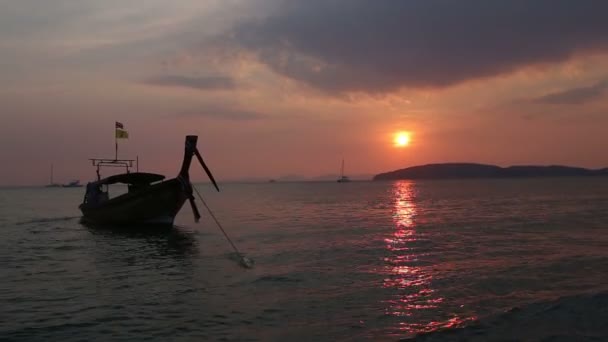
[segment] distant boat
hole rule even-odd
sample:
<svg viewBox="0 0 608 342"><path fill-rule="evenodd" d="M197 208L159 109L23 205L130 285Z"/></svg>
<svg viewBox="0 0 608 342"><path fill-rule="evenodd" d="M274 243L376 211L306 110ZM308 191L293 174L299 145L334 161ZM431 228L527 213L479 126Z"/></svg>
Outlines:
<svg viewBox="0 0 608 342"><path fill-rule="evenodd" d="M277 181L275 179L271 179L270 178L269 183L274 183Z"/></svg>
<svg viewBox="0 0 608 342"><path fill-rule="evenodd" d="M53 164L51 164L50 175L50 183L45 186L49 188L52 187L61 187L61 185L56 183L54 183L53 176L54 175Z"/></svg>
<svg viewBox="0 0 608 342"><path fill-rule="evenodd" d="M67 188L74 188L81 187L84 185L80 184L80 181L78 180L74 180L67 183L68 184L63 184L62 187Z"/></svg>
<svg viewBox="0 0 608 342"><path fill-rule="evenodd" d="M344 175L344 159L342 159L341 171L341 175L339 179L336 181L340 183L349 182L351 181L348 177Z"/></svg>
<svg viewBox="0 0 608 342"><path fill-rule="evenodd" d="M159 225L172 225L175 217L182 207L186 200L189 200L195 217L195 221L199 221L200 215L193 198L193 187L189 178L189 173L192 157L196 156L215 187L219 191L218 186L196 147L198 136L186 136L185 149L181 169L176 178L165 180L165 176L157 174L141 172L130 173L129 169L133 164L134 160L105 159L92 159L93 165L97 167L97 180L87 184L84 200L79 207L83 215L83 221L96 223L122 225L154 224ZM117 183L128 184L128 192L109 199L108 186ZM126 168L126 173L115 175L101 179L100 174L100 167L122 167Z"/></svg>

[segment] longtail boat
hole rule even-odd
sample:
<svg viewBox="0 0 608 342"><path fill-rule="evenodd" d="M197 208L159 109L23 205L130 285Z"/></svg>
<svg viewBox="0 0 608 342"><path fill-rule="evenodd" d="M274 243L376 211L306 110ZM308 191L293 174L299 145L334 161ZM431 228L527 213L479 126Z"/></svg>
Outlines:
<svg viewBox="0 0 608 342"><path fill-rule="evenodd" d="M164 175L142 172L129 172L133 165L134 160L122 159L91 159L93 166L97 166L97 180L87 184L83 202L79 207L83 215L82 219L86 222L120 225L137 225L141 224L172 225L176 216L186 201L189 200L196 222L201 218L193 196L193 188L190 180L189 171L192 159L195 155L215 187L219 192L219 188L211 172L203 160L197 148L198 136L186 136L184 155L182 165L177 177L167 180ZM128 192L109 199L108 186L116 183L126 184ZM122 167L126 169L125 173L110 176L106 178L101 178L100 171L102 167Z"/></svg>

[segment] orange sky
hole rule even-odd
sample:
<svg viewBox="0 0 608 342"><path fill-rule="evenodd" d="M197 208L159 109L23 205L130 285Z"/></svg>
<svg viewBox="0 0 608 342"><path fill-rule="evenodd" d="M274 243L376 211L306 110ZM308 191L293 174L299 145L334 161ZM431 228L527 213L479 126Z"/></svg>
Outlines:
<svg viewBox="0 0 608 342"><path fill-rule="evenodd" d="M179 169L185 134L199 134L199 147L217 179L270 178L293 174L310 177L339 173L341 159L345 157L347 174L372 174L424 163L457 161L499 164L562 164L589 167L607 167L608 125L608 26L599 14L608 6L600 2L539 1L522 9L518 3L474 6L472 2L434 2L414 1L397 4L358 0L325 2L320 0L302 2L282 0L181 1L141 0L129 1L57 0L53 4L27 0L0 3L0 104L0 163L0 185L46 184L50 166L54 162L56 181L87 180L95 175L86 158L114 156L113 121L123 122L131 137L120 144L120 157L140 157L142 170L172 175ZM393 133L404 130L412 133L410 147L401 149L393 147Z"/></svg>

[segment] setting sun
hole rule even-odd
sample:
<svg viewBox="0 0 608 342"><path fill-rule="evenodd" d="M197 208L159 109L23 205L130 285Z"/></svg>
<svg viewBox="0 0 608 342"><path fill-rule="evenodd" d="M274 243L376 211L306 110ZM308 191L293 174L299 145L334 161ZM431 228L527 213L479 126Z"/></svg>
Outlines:
<svg viewBox="0 0 608 342"><path fill-rule="evenodd" d="M409 132L399 132L395 134L394 143L395 147L404 147L409 145L410 141L410 136Z"/></svg>

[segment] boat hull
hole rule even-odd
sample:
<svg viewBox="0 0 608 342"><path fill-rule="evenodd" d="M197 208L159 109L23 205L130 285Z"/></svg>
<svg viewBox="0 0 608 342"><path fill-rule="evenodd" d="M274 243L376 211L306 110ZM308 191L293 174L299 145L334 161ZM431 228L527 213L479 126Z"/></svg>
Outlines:
<svg viewBox="0 0 608 342"><path fill-rule="evenodd" d="M85 203L79 205L83 215L83 220L87 222L120 225L173 225L175 217L182 207L188 196L185 190L184 184L177 179L172 179L161 183L152 185L142 189L121 195L101 203L92 205Z"/></svg>

